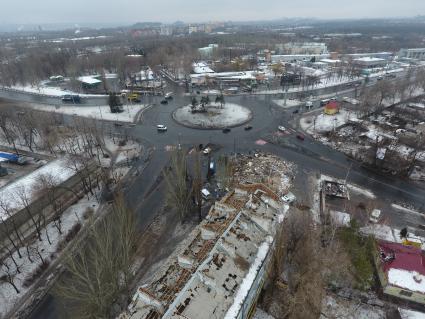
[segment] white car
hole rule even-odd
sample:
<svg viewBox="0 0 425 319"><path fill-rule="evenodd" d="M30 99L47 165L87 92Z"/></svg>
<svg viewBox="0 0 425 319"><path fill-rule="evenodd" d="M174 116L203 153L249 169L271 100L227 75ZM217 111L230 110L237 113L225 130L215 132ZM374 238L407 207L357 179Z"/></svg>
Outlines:
<svg viewBox="0 0 425 319"><path fill-rule="evenodd" d="M373 209L373 210L370 216L369 221L373 223L378 223L381 213L381 210L377 209Z"/></svg>
<svg viewBox="0 0 425 319"><path fill-rule="evenodd" d="M286 203L291 203L295 201L296 200L296 196L291 192L288 192L287 194L281 197L282 201L284 201Z"/></svg>
<svg viewBox="0 0 425 319"><path fill-rule="evenodd" d="M313 102L311 101L307 101L305 105L309 110L311 107L313 107Z"/></svg>
<svg viewBox="0 0 425 319"><path fill-rule="evenodd" d="M203 154L206 155L211 154L209 153L213 150L209 147L207 147L203 150Z"/></svg>
<svg viewBox="0 0 425 319"><path fill-rule="evenodd" d="M278 130L281 132L285 132L286 130L287 129L283 126L278 126Z"/></svg>
<svg viewBox="0 0 425 319"><path fill-rule="evenodd" d="M167 131L167 127L164 125L160 124L158 125L157 126L157 130L162 132Z"/></svg>

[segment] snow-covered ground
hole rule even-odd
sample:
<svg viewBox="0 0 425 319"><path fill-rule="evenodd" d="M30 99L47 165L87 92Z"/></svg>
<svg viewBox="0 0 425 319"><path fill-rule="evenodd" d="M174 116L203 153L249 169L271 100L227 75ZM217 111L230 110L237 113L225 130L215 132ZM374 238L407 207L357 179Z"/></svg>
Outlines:
<svg viewBox="0 0 425 319"><path fill-rule="evenodd" d="M211 107L208 107L208 112L202 113L191 113L191 105L185 106L176 110L173 116L175 120L184 125L202 128L221 128L235 126L243 123L251 119L252 113L249 109L237 104L227 103L221 109L218 103L211 103Z"/></svg>
<svg viewBox="0 0 425 319"><path fill-rule="evenodd" d="M57 97L61 97L64 95L70 94L75 95L73 94L78 95L81 97L106 97L106 95L90 94L82 94L78 93L68 90L64 90L60 88L56 87L46 86L41 85L39 86L34 86L28 85L24 86L20 85L16 85L5 89L8 89L25 92L35 94L47 95Z"/></svg>
<svg viewBox="0 0 425 319"><path fill-rule="evenodd" d="M272 101L281 107L284 108L292 108L290 107L305 105L305 102L302 102L298 100L292 100L288 99L286 100L286 104L285 106L285 101L284 99L280 99L278 100L274 100Z"/></svg>
<svg viewBox="0 0 425 319"><path fill-rule="evenodd" d="M266 313L266 312L259 308L256 308L256 310L252 319L275 319L274 317Z"/></svg>
<svg viewBox="0 0 425 319"><path fill-rule="evenodd" d="M398 308L401 319L425 319L425 313L421 312L415 311L408 309Z"/></svg>
<svg viewBox="0 0 425 319"><path fill-rule="evenodd" d="M25 247L20 248L21 258L19 258L17 250L13 253L13 257L17 263L21 273L17 273L16 268L11 257L6 258L5 263L9 266L9 272L4 264L0 268L0 277L8 273L14 274L14 282L20 292L19 295L15 290L10 283L0 282L0 319L14 305L19 298L21 298L30 287L24 287L23 284L26 278L35 271L35 270L42 262L37 252L38 251L43 259L47 261L51 261L57 257L55 253L58 247L58 243L63 240L71 229L79 222L83 225L84 221L83 214L89 209L97 209L98 204L94 196L90 198L85 197L77 203L66 210L61 217L62 225L62 233L61 235L52 221L45 229L42 229L42 241L35 240L30 249L30 256L33 262L29 262L27 251ZM49 244L46 233L46 229L48 234L52 244Z"/></svg>
<svg viewBox="0 0 425 319"><path fill-rule="evenodd" d="M322 313L319 319L332 318L357 319L385 319L386 317L385 311L382 308L370 306L370 305L362 303L355 301L351 301L340 298L335 297L328 295L323 299Z"/></svg>
<svg viewBox="0 0 425 319"><path fill-rule="evenodd" d="M9 217L6 213L3 207L8 207L8 211L14 213L24 207L23 200L28 199L29 203L36 196L37 186L39 186L40 180L43 176L47 178L57 185L65 181L75 174L75 170L71 168L66 158L55 160L47 164L25 176L6 186L0 190L0 201L3 206L0 210L0 219L5 220Z"/></svg>
<svg viewBox="0 0 425 319"><path fill-rule="evenodd" d="M323 113L319 114L313 114L302 117L300 121L301 128L305 131L310 134L329 132L346 123L350 120L356 121L358 118L356 113L348 111L344 109L340 109L339 113L332 115L328 115Z"/></svg>
<svg viewBox="0 0 425 319"><path fill-rule="evenodd" d="M70 115L74 115L88 118L92 118L100 120L116 121L123 122L128 122L130 123L135 121L137 114L147 106L143 104L125 105L123 113L111 113L109 106L62 106L58 107L51 105L29 104L29 106L35 109L43 111L65 114Z"/></svg>

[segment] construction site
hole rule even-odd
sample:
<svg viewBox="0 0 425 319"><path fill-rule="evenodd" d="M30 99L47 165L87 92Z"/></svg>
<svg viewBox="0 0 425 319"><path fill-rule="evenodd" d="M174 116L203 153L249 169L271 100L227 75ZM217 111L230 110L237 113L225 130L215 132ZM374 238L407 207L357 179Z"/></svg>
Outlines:
<svg viewBox="0 0 425 319"><path fill-rule="evenodd" d="M195 228L149 283L138 288L128 309L119 318L145 319L164 318L245 318L255 310L255 303L266 280L266 271L271 259L275 234L290 206L282 203L276 193L264 184L257 184L240 184L213 205L204 221Z"/></svg>

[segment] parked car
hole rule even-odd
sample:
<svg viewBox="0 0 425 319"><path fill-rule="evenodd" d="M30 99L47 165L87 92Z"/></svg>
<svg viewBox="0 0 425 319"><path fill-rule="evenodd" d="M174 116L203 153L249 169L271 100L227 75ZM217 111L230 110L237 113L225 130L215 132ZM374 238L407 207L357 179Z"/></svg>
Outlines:
<svg viewBox="0 0 425 319"><path fill-rule="evenodd" d="M303 134L300 133L296 135L296 139L297 138L301 140L304 141L305 137Z"/></svg>
<svg viewBox="0 0 425 319"><path fill-rule="evenodd" d="M287 129L283 126L278 126L278 130L281 132L285 132L286 130Z"/></svg>
<svg viewBox="0 0 425 319"><path fill-rule="evenodd" d="M311 109L309 108L313 107L313 102L311 101L307 101L305 105L307 109Z"/></svg>
<svg viewBox="0 0 425 319"><path fill-rule="evenodd" d="M225 128L221 131L224 133L225 133L225 134L230 132L232 130L229 128Z"/></svg>
<svg viewBox="0 0 425 319"><path fill-rule="evenodd" d="M383 79L383 77L382 76L378 76L377 79L379 81Z"/></svg>
<svg viewBox="0 0 425 319"><path fill-rule="evenodd" d="M211 194L208 189L204 188L201 190L202 198L207 201L210 198Z"/></svg>
<svg viewBox="0 0 425 319"><path fill-rule="evenodd" d="M296 200L296 196L291 192L288 192L287 194L281 197L282 201L284 201L286 203L291 203L295 201Z"/></svg>
<svg viewBox="0 0 425 319"><path fill-rule="evenodd" d="M79 104L81 103L81 99L79 95L75 95L67 94L68 95L63 95L61 99L62 99L63 102L68 103L72 103Z"/></svg>
<svg viewBox="0 0 425 319"><path fill-rule="evenodd" d="M245 129L247 131L252 129L252 126L248 125L244 127L244 131Z"/></svg>
<svg viewBox="0 0 425 319"><path fill-rule="evenodd" d="M379 220L381 214L381 210L377 209L373 209L373 210L370 216L369 221L373 223L377 223Z"/></svg>
<svg viewBox="0 0 425 319"><path fill-rule="evenodd" d="M158 126L157 124L157 129L159 132L163 132L167 131L167 127L165 125L159 124Z"/></svg>
<svg viewBox="0 0 425 319"><path fill-rule="evenodd" d="M169 100L173 99L173 92L169 92L165 94L165 99Z"/></svg>
<svg viewBox="0 0 425 319"><path fill-rule="evenodd" d="M328 104L330 100L331 99L325 99L320 101L320 106L324 106Z"/></svg>

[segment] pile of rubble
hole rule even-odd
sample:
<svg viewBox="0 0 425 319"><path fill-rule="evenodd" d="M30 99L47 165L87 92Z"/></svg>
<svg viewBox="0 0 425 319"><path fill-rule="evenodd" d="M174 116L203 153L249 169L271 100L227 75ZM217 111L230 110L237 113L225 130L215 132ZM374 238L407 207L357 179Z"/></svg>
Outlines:
<svg viewBox="0 0 425 319"><path fill-rule="evenodd" d="M286 194L291 186L293 180L296 173L296 165L290 162L286 162L280 158L274 155L261 153L257 153L253 155L239 155L234 165L234 178L237 183L265 183L275 192L279 195Z"/></svg>

